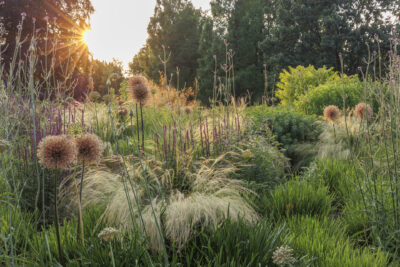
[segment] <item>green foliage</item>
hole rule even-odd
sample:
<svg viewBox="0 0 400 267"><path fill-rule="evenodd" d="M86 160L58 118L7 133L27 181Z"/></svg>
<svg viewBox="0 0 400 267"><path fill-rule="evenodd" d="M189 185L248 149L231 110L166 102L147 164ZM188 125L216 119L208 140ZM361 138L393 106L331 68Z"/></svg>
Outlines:
<svg viewBox="0 0 400 267"><path fill-rule="evenodd" d="M276 136L278 142L282 144L286 149L291 145L307 142L316 142L322 130L322 126L316 118L312 116L305 115L293 109L285 107L280 107L274 108L260 105L262 106L250 107L247 111L247 117L252 120L252 129L256 131L259 130L266 134L267 128L271 130L272 134Z"/></svg>
<svg viewBox="0 0 400 267"><path fill-rule="evenodd" d="M315 183L320 185L325 186L329 189L329 193L334 196L335 204L340 208L344 206L346 201L352 193L356 184L357 179L355 170L353 166L350 161L341 160L333 158L327 159L320 159L315 162L308 171L304 175L310 183Z"/></svg>
<svg viewBox="0 0 400 267"><path fill-rule="evenodd" d="M269 222L264 220L254 225L248 225L240 221L235 223L228 221L223 224L218 230L211 235L205 232L198 235L197 238L188 244L183 251L182 255L178 255L189 265L194 263L198 266L272 266L272 255L275 249L283 245L287 241L288 232L286 226L274 226ZM182 257L186 254L186 259ZM303 256L299 254L299 258Z"/></svg>
<svg viewBox="0 0 400 267"><path fill-rule="evenodd" d="M306 181L298 179L295 179L279 186L262 197L263 213L268 217L278 220L297 215L304 215L324 217L329 215L332 209L331 208L332 197L329 193L327 187L323 186L317 186Z"/></svg>
<svg viewBox="0 0 400 267"><path fill-rule="evenodd" d="M319 219L307 216L293 217L287 223L292 234L293 240L291 244L292 248L299 253L306 254L315 259L312 266L330 266L334 267L341 266L352 266L356 267L361 266L387 266L388 262L388 255L379 249L373 249L372 251L368 248L355 248L354 244L345 236L345 225L328 217L324 217Z"/></svg>
<svg viewBox="0 0 400 267"><path fill-rule="evenodd" d="M275 108L264 106L256 106L248 109L247 116L252 122L251 126L253 131L260 132L265 135L271 131L278 141L286 151L285 155L291 159L292 166L296 169L309 163L315 155L317 151L315 145L322 130L322 126L316 118L312 116L306 115L293 109L285 107L279 107Z"/></svg>
<svg viewBox="0 0 400 267"><path fill-rule="evenodd" d="M285 105L289 104L293 104L302 95L306 94L313 88L326 83L337 78L338 78L338 74L333 71L333 67L328 69L325 67L317 69L311 65L307 67L302 66L298 66L295 68L289 67L288 70L284 69L279 76L280 80L277 84L278 90L276 93L277 98L281 100L281 103Z"/></svg>
<svg viewBox="0 0 400 267"><path fill-rule="evenodd" d="M357 76L345 76L343 79L339 78L332 79L324 83L312 88L299 97L294 103L297 108L307 114L322 115L324 108L330 105L337 105L340 109L347 108L352 108L362 101L363 97L363 85L360 81Z"/></svg>
<svg viewBox="0 0 400 267"><path fill-rule="evenodd" d="M154 81L160 82L160 71L164 72L164 68L160 58L164 60L164 48L166 49L167 71L166 76L168 77L174 72L173 86L177 87L177 66L180 70L179 77L179 83L180 87L187 86L193 86L197 67L199 40L201 32L201 15L200 10L194 8L193 4L189 1L171 0L161 0L156 3L154 15L150 18L150 22L148 26L148 37L146 44L134 58L130 65L130 69L132 73L142 73Z"/></svg>
<svg viewBox="0 0 400 267"><path fill-rule="evenodd" d="M242 165L235 174L234 177L244 180L244 181L260 183L270 188L277 184L281 183L285 175L285 169L288 165L288 160L277 146L264 136L256 135L250 135L240 143L240 152L234 160L238 165Z"/></svg>
<svg viewBox="0 0 400 267"><path fill-rule="evenodd" d="M119 93L119 91L121 84L124 80L123 73L123 69L122 62L118 61L114 59L112 62L108 62L97 60L93 60L91 64L92 64L92 69L93 73L92 75L94 90L98 92L103 96L104 95L110 94L110 88L114 88L115 93ZM109 80L110 85L107 84Z"/></svg>
<svg viewBox="0 0 400 267"><path fill-rule="evenodd" d="M332 67L337 70L341 70L339 55L342 54L344 71L348 74L356 74L358 66L365 66L364 59L368 59L369 55L374 50L378 51L378 43L384 56L389 49L390 28L395 24L384 20L384 13L397 11L399 6L392 1L381 0L377 5L370 3L339 0L326 1L323 5L319 5L313 0L292 1L282 0L268 1L265 5L265 40L260 44L264 53L264 59L271 77L289 66L308 65ZM374 34L380 38L379 42L371 42ZM370 45L370 51L366 48L366 43Z"/></svg>

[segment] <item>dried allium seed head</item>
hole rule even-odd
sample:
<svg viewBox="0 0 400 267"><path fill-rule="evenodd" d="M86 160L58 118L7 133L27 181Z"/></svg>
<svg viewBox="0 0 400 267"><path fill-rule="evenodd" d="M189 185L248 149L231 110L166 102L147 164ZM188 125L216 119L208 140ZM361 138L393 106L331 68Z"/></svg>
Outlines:
<svg viewBox="0 0 400 267"><path fill-rule="evenodd" d="M119 231L113 228L105 228L98 234L98 238L104 241L109 242L113 241L114 237L119 233Z"/></svg>
<svg viewBox="0 0 400 267"><path fill-rule="evenodd" d="M325 120L332 122L335 122L338 118L339 120L340 115L340 111L338 107L334 105L330 105L325 108L323 113L324 115Z"/></svg>
<svg viewBox="0 0 400 267"><path fill-rule="evenodd" d="M184 109L184 112L188 115L190 115L192 112L192 108L188 106L187 105Z"/></svg>
<svg viewBox="0 0 400 267"><path fill-rule="evenodd" d="M132 99L138 103L142 105L146 105L149 100L150 96L146 78L142 76L133 76L129 81L129 92Z"/></svg>
<svg viewBox="0 0 400 267"><path fill-rule="evenodd" d="M94 102L98 101L101 97L100 93L96 91L92 91L91 93L90 91L89 97L90 101Z"/></svg>
<svg viewBox="0 0 400 267"><path fill-rule="evenodd" d="M77 151L76 146L72 138L65 135L60 135L58 136L47 136L39 143L38 148L37 155L39 159L39 163L43 166L49 169L67 169L76 159Z"/></svg>
<svg viewBox="0 0 400 267"><path fill-rule="evenodd" d="M371 117L373 115L373 111L370 105L365 103L359 103L355 108L355 115L360 119L365 119Z"/></svg>
<svg viewBox="0 0 400 267"><path fill-rule="evenodd" d="M83 161L87 163L97 163L100 159L104 149L102 142L99 137L93 134L85 134L75 140L78 153L77 156L78 160Z"/></svg>
<svg viewBox="0 0 400 267"><path fill-rule="evenodd" d="M279 266L283 266L291 264L293 264L296 260L293 256L293 249L292 249L288 246L281 246L274 251L272 259L273 259L273 263Z"/></svg>

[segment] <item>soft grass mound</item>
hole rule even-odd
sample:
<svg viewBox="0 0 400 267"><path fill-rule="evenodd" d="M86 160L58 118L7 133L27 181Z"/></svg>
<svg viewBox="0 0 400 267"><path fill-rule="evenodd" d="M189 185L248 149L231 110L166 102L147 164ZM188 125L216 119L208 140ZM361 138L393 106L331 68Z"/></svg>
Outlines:
<svg viewBox="0 0 400 267"><path fill-rule="evenodd" d="M144 170L140 164L131 167L128 173L135 173L134 177L125 177L105 171L97 171L91 172L84 178L84 195L82 201L84 206L97 205L107 206L101 218L109 225L119 229L123 232L129 232L139 227L149 238L152 248L159 251L164 245L160 230L166 238L177 246L182 247L195 233L206 229L215 231L221 223L228 219L235 221L240 219L250 224L258 221L259 217L245 196L253 193L244 186L242 181L230 178L231 174L236 171L236 167L228 162L223 155L215 159L208 159L197 162L190 168L183 168L177 173L160 165L156 162L143 162ZM73 196L69 196L73 201Z"/></svg>
<svg viewBox="0 0 400 267"><path fill-rule="evenodd" d="M303 180L297 179L288 182L279 186L274 190L263 196L262 204L265 216L278 220L295 215L306 215L323 217L329 215L331 211L332 196L330 195L327 187L315 185Z"/></svg>
<svg viewBox="0 0 400 267"><path fill-rule="evenodd" d="M300 253L306 254L315 259L312 266L336 267L341 266L351 267L368 266L387 266L389 258L387 254L376 248L356 248L346 235L345 226L341 223L326 217L319 219L306 216L300 216L289 219L288 226L292 234L293 239L291 246L294 250Z"/></svg>

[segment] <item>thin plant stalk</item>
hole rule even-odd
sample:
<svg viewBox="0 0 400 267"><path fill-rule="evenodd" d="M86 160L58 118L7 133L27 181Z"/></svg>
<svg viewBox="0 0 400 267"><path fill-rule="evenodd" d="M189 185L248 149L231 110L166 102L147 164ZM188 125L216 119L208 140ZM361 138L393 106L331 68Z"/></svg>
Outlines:
<svg viewBox="0 0 400 267"><path fill-rule="evenodd" d="M77 237L78 241L80 238L83 246L84 244L84 231L83 224L82 205L82 197L83 187L83 183L85 168L85 162L86 161L82 160L82 169L80 183L79 197L78 210L78 218L77 233Z"/></svg>
<svg viewBox="0 0 400 267"><path fill-rule="evenodd" d="M63 255L62 251L60 235L59 228L59 218L58 214L57 197L57 179L54 179L54 203L55 221L55 228L56 232L57 244L60 261L62 264L63 262Z"/></svg>

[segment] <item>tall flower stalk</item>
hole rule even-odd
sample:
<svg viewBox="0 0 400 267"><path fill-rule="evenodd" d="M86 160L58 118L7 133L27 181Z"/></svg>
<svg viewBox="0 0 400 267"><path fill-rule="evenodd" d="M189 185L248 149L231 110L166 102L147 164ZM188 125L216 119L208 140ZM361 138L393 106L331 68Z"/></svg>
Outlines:
<svg viewBox="0 0 400 267"><path fill-rule="evenodd" d="M77 158L82 164L81 176L80 185L78 207L79 211L78 216L78 226L77 233L80 233L80 238L83 245L84 243L84 232L83 227L82 206L82 202L83 182L85 170L85 164L90 164L99 162L104 149L101 141L99 137L93 134L85 134L75 139L77 151ZM79 234L77 234L77 238L79 239Z"/></svg>
<svg viewBox="0 0 400 267"><path fill-rule="evenodd" d="M75 161L77 156L75 143L72 138L64 135L58 136L47 136L39 143L37 155L39 159L39 163L44 167L51 170L55 170L56 177L54 180L53 193L54 191L54 201L55 223L58 250L60 262L63 263L64 261L62 250L60 234L59 229L59 222L57 202L58 184L57 179L60 175L63 170L67 170Z"/></svg>

